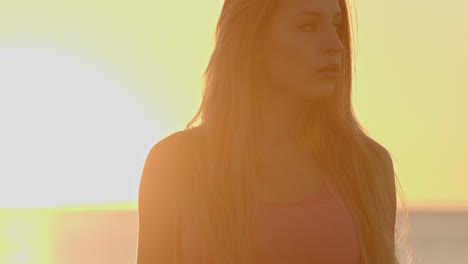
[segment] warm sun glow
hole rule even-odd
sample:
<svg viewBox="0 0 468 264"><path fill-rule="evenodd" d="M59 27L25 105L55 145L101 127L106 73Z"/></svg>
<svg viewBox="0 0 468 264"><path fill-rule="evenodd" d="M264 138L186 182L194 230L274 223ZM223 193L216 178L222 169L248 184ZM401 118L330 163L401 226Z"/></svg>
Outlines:
<svg viewBox="0 0 468 264"><path fill-rule="evenodd" d="M2 90L0 98L0 115L2 122L2 135L0 139L0 155L2 162L0 173L2 180L0 188L0 207L38 207L136 200L140 175L147 149L153 142L157 136L153 122L138 103L123 79L63 50L31 45L17 45L13 47L0 47L0 86Z"/></svg>
<svg viewBox="0 0 468 264"><path fill-rule="evenodd" d="M48 215L36 211L8 212L0 211L0 242L0 263L17 264L32 263L43 264L47 264L51 263L51 243L47 240L49 233L49 220Z"/></svg>
<svg viewBox="0 0 468 264"><path fill-rule="evenodd" d="M46 0L39 5L36 1L10 1L0 9L0 67L1 73L0 115L2 122L0 157L4 162L1 167L0 206L17 207L136 201L137 186L146 152L154 142L174 131L182 128L193 115L201 100L201 79L212 49L215 26L223 1L187 1L115 2L87 0L69 3ZM354 99L357 116L367 130L394 155L395 169L400 178L409 205L442 207L446 205L461 206L468 203L466 192L466 166L468 125L464 120L468 113L465 102L468 94L466 73L468 56L464 50L468 43L464 11L467 3L450 1L442 6L437 2L397 0L383 7L381 2L363 3L354 0L358 16L357 25L356 85ZM423 5L424 12L415 13Z"/></svg>
<svg viewBox="0 0 468 264"><path fill-rule="evenodd" d="M135 257L138 217L137 204L140 176L149 150L157 141L184 127L194 115L201 101L203 76L213 48L215 28L224 0L170 1L113 1L91 0L69 1L45 0L22 0L18 1L2 1L0 5L0 264L129 264ZM365 1L349 0L358 12L357 29L356 80L352 98L357 117L367 131L393 154L396 172L402 185L405 199L411 211L415 256L428 256L414 259L419 263L468 263L466 252L468 193L467 160L468 154L468 88L468 53L467 0L426 1L420 0Z"/></svg>

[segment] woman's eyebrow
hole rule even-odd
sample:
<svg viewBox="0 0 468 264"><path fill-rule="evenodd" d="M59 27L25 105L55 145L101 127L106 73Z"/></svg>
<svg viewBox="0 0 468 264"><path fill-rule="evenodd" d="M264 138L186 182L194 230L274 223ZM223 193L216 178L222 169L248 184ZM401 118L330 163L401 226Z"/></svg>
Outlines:
<svg viewBox="0 0 468 264"><path fill-rule="evenodd" d="M304 11L297 14L299 16L308 15L319 16L323 16L323 13L322 12L314 11ZM336 12L335 15L337 17L342 15L342 13L340 12Z"/></svg>

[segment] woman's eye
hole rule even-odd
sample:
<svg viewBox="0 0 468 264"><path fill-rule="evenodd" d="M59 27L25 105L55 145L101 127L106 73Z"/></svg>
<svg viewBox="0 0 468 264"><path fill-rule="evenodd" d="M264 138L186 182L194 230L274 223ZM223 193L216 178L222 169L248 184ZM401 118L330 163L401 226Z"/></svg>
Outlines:
<svg viewBox="0 0 468 264"><path fill-rule="evenodd" d="M314 29L315 29L316 25L317 24L305 24L307 25L303 25L301 28L303 29L307 28L311 29L309 28ZM310 30L305 30L308 31L312 31Z"/></svg>
<svg viewBox="0 0 468 264"><path fill-rule="evenodd" d="M305 31L311 31L315 29L316 29L317 24L316 26L316 24L307 24L300 27L303 29L305 29ZM339 23L341 24L336 24L334 25L337 30L340 31L343 29L343 24Z"/></svg>

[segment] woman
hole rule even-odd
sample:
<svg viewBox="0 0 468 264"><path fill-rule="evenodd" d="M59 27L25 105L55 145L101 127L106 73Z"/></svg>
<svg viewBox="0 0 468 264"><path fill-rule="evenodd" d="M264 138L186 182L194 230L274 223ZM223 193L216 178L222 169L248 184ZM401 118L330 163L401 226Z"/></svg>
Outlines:
<svg viewBox="0 0 468 264"><path fill-rule="evenodd" d="M387 150L371 138L359 124L354 115L351 103L352 71L353 66L349 7L345 0L225 0L216 30L216 45L205 73L205 89L202 104L195 118L189 122L185 130L177 132L158 142L148 154L140 184L139 203L139 227L137 264L164 263L224 263L337 263L389 264L399 263L394 240L397 208L395 175L391 156ZM192 126L201 115L201 124L196 127Z"/></svg>

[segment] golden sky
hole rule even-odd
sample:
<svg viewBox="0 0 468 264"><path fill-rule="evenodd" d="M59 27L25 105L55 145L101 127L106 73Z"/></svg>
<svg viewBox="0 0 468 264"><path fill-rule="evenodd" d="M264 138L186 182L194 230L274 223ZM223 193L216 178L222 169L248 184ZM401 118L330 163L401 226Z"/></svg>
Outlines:
<svg viewBox="0 0 468 264"><path fill-rule="evenodd" d="M214 28L222 4L221 0L175 1L118 1L90 0L70 1L46 0L38 1L28 0L8 1L0 0L0 69L9 75L0 82L2 99L2 112L8 113L9 147L0 152L1 157L9 160L12 165L0 173L6 180L2 181L2 206L38 206L135 201L139 179L146 152L153 143L169 133L181 129L194 114L201 99L201 77L213 46ZM464 12L468 6L463 1L383 0L366 1L358 0L356 4L358 23L357 85L354 91L354 102L358 117L366 129L393 154L396 171L403 186L408 204L415 206L442 206L468 204L468 137L468 105L464 104L468 97L468 51L468 24ZM86 142L99 142L110 133L116 135L99 148L84 148L80 138ZM104 133L93 136L91 129L77 130L81 127L97 127ZM23 196L17 194L25 182L32 186ZM39 201L33 196L46 192L51 195ZM73 113L75 120L64 122L56 112L67 118ZM22 130L19 134L13 126L21 123ZM137 138L145 138L136 144L130 144ZM105 155L113 159L101 162ZM87 154L92 149L94 157Z"/></svg>

